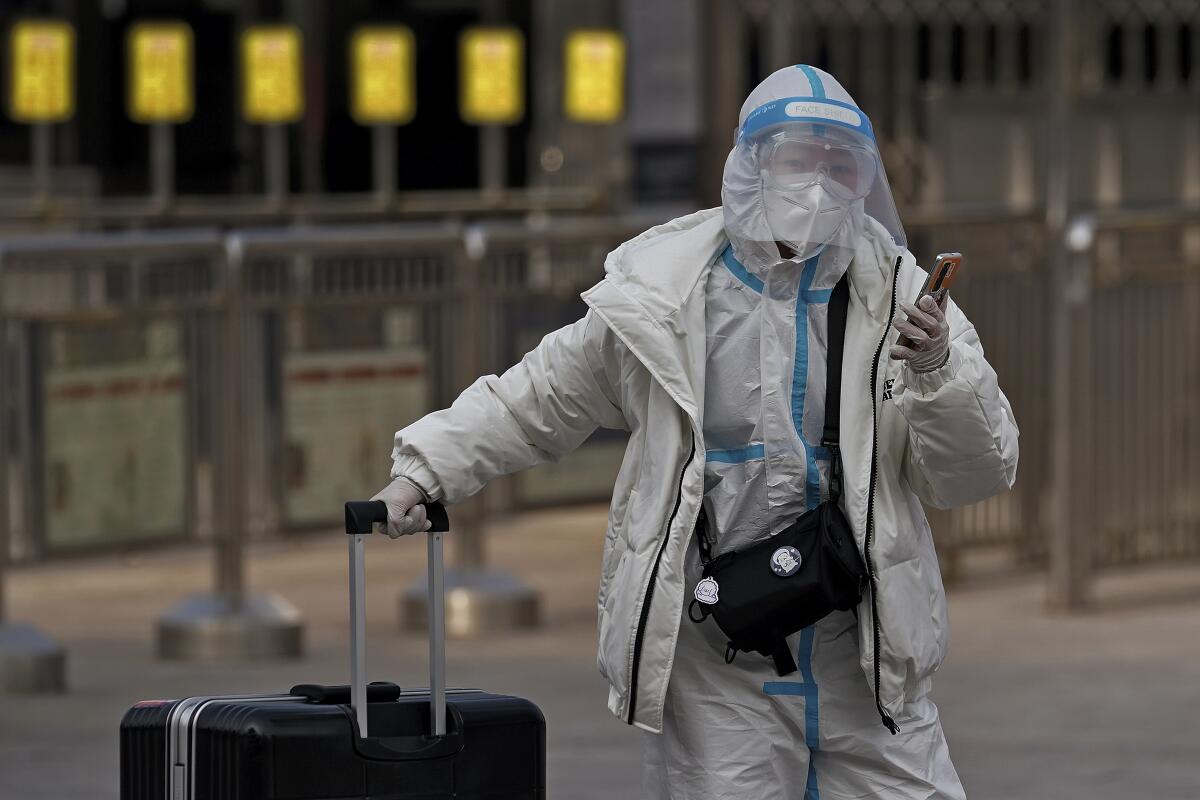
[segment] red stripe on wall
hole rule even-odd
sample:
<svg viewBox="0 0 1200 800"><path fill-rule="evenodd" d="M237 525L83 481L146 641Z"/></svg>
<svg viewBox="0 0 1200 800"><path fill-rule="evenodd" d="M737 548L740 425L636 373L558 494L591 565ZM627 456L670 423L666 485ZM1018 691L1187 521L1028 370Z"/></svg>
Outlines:
<svg viewBox="0 0 1200 800"><path fill-rule="evenodd" d="M99 397L114 398L131 396L154 392L170 392L183 390L184 382L182 375L173 377L145 380L133 378L117 379L106 382L81 382L60 385L49 391L49 399L56 401L84 400ZM288 373L286 379L289 383L310 384L333 383L355 383L384 380L413 379L426 373L423 365L403 365L388 367L377 367L367 366L338 369L317 368L298 370Z"/></svg>
<svg viewBox="0 0 1200 800"><path fill-rule="evenodd" d="M49 391L49 400L80 400L101 397L112 398L159 392L173 392L182 390L184 383L183 376L170 376L172 377L143 380L135 379L119 379L106 382L84 382L60 385Z"/></svg>
<svg viewBox="0 0 1200 800"><path fill-rule="evenodd" d="M354 383L384 380L411 379L422 375L426 372L422 365L406 365L381 368L366 366L341 369L315 368L298 370L287 373L286 380L290 383L312 384L325 383Z"/></svg>

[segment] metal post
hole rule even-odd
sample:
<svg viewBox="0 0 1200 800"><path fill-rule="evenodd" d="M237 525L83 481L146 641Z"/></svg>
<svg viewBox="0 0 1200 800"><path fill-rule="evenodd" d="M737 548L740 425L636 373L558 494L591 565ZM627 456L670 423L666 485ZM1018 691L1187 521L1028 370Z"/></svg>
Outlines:
<svg viewBox="0 0 1200 800"><path fill-rule="evenodd" d="M454 545L454 568L446 572L447 609L446 628L450 636L470 636L496 629L536 627L540 615L539 598L536 592L508 573L487 568L484 533L486 520L482 491L455 506L456 525L451 540ZM456 389L462 391L486 371L482 346L485 334L486 292L481 267L487 244L482 228L473 227L466 229L463 246L455 263L455 302L448 305L445 313L454 314L454 370ZM428 625L428 581L423 581L405 590L401 596L401 623L408 630L425 631Z"/></svg>
<svg viewBox="0 0 1200 800"><path fill-rule="evenodd" d="M43 206L49 201L52 191L52 179L51 174L53 146L53 130L49 123L35 123L30 126L31 138L32 186L34 203L38 206Z"/></svg>
<svg viewBox="0 0 1200 800"><path fill-rule="evenodd" d="M10 421L9 398L12 394L8 372L7 324L4 318L3 297L3 270L0 264L0 629L4 626L6 619L6 596L5 573L10 554L9 484L8 479L9 451L8 437Z"/></svg>
<svg viewBox="0 0 1200 800"><path fill-rule="evenodd" d="M1074 500L1075 418L1078 398L1072 377L1081 320L1085 312L1086 291L1081 291L1080 259L1074 258L1065 240L1071 204L1070 135L1075 59L1071 0L1058 0L1053 9L1053 31L1049 51L1053 66L1050 103L1046 129L1050 171L1047 185L1046 228L1052 289L1048 312L1050 316L1048 327L1051 364L1049 447L1050 451L1049 496L1050 570L1047 600L1051 609L1078 610L1087 600L1087 556Z"/></svg>
<svg viewBox="0 0 1200 800"><path fill-rule="evenodd" d="M480 129L481 188L485 194L500 194L507 186L507 161L506 154L507 140L506 129L499 125L484 125Z"/></svg>
<svg viewBox="0 0 1200 800"><path fill-rule="evenodd" d="M432 735L439 736L446 734L445 666L445 593L443 559L442 532L431 532L428 536L428 579L430 588L429 627L430 700L431 706Z"/></svg>
<svg viewBox="0 0 1200 800"><path fill-rule="evenodd" d="M767 5L765 19L758 20L760 27L760 49L765 55L766 63L759 77L763 77L773 71L794 64L798 60L811 57L806 54L798 59L795 16L797 8L793 0L774 0Z"/></svg>
<svg viewBox="0 0 1200 800"><path fill-rule="evenodd" d="M175 166L174 143L174 127L164 123L157 123L150 126L151 164L151 189L154 206L160 210L166 209L171 203L174 193L174 176Z"/></svg>
<svg viewBox="0 0 1200 800"><path fill-rule="evenodd" d="M15 526L10 529L10 558L38 555L45 550L47 524L45 451L43 433L46 411L46 374L45 353L48 323L44 321L10 319L8 334L10 384L14 390L11 395L10 458L10 503L19 503L10 517ZM12 465L18 465L19 473L12 475Z"/></svg>
<svg viewBox="0 0 1200 800"><path fill-rule="evenodd" d="M298 610L281 597L263 593L248 594L245 590L246 489L243 465L247 432L245 423L243 350L244 346L243 249L241 237L235 234L226 239L225 308L221 413L220 456L223 474L220 482L225 513L219 516L224 523L214 541L214 592L187 597L160 619L158 627L158 652L162 658L192 660L257 659L301 656L303 627Z"/></svg>
<svg viewBox="0 0 1200 800"><path fill-rule="evenodd" d="M484 245L479 245L479 252L473 252L470 246L465 258L458 259L456 281L460 305L454 313L460 314L455 329L455 348L453 357L456 389L460 392L471 385L477 377L485 373L482 345L485 313L481 269L482 250ZM452 538L456 569L475 570L484 568L486 559L482 532L485 516L482 493L477 493L459 505L455 534Z"/></svg>
<svg viewBox="0 0 1200 800"><path fill-rule="evenodd" d="M378 203L385 208L390 207L396 192L396 174L397 170L396 147L396 126L380 124L372 127L372 153L374 190Z"/></svg>
<svg viewBox="0 0 1200 800"><path fill-rule="evenodd" d="M707 91L703 108L703 121L700 135L703 149L698 192L704 204L720 203L722 168L731 146L746 82L745 32L746 26L745 13L741 5L720 0L705 0L702 7L705 56L701 66Z"/></svg>
<svg viewBox="0 0 1200 800"><path fill-rule="evenodd" d="M507 183L506 129L499 125L485 125L480 128L479 149L481 191L486 195L495 195L503 192ZM504 3L500 0L482 0L478 7L481 21L486 24L500 23L504 16Z"/></svg>
<svg viewBox="0 0 1200 800"><path fill-rule="evenodd" d="M224 512L222 529L215 538L214 556L215 592L224 599L230 611L241 611L244 605L245 585L245 535L246 531L244 435L243 364L245 350L242 263L239 247L227 259L227 293L223 337L223 373L221 383L221 454Z"/></svg>
<svg viewBox="0 0 1200 800"><path fill-rule="evenodd" d="M1194 207L1200 206L1200 115L1194 111L1187 113L1183 122L1181 184L1181 200L1184 205ZM1190 225L1183 229L1183 247L1186 260L1192 265L1200 261L1200 226Z"/></svg>
<svg viewBox="0 0 1200 800"><path fill-rule="evenodd" d="M262 133L264 140L264 161L266 194L272 208L280 211L284 209L289 192L287 128L281 124L271 124L264 126Z"/></svg>
<svg viewBox="0 0 1200 800"><path fill-rule="evenodd" d="M10 554L9 484L8 479L9 450L11 379L9 368L10 348L9 325L4 316L4 269L0 259L0 690L13 693L44 692L60 692L65 690L66 655L64 649L48 636L31 625L6 622L5 573Z"/></svg>
<svg viewBox="0 0 1200 800"><path fill-rule="evenodd" d="M352 705L355 711L360 737L364 738L368 737L368 702L366 688L365 573L364 535L356 534L349 537L350 604L351 610L351 651Z"/></svg>

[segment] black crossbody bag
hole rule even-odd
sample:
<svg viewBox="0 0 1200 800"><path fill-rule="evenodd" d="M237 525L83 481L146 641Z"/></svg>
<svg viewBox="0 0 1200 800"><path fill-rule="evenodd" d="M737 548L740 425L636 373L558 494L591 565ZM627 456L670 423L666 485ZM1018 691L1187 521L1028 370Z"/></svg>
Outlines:
<svg viewBox="0 0 1200 800"><path fill-rule="evenodd" d="M780 676L795 672L798 666L784 638L838 610L856 609L869 578L850 525L839 506L843 478L839 441L841 367L849 294L847 278L844 274L831 294L828 319L828 353L825 419L822 442L831 454L829 498L776 535L745 548L713 557L703 505L696 529L703 571L688 612L693 622L702 623L711 615L728 638L725 660L730 664L739 651L754 651L772 658Z"/></svg>

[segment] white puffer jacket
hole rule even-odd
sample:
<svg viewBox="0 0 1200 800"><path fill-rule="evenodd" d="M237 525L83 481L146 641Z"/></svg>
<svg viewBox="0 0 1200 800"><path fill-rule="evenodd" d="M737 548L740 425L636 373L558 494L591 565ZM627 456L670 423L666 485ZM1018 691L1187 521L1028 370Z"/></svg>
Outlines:
<svg viewBox="0 0 1200 800"><path fill-rule="evenodd" d="M453 504L478 490L491 478L557 459L579 446L598 426L630 430L630 439L613 491L600 580L598 666L610 683L610 711L630 724L659 733L685 595L683 557L695 526L703 491L704 444L705 282L711 263L726 243L720 209L709 209L660 225L621 245L606 259L606 279L582 294L590 309L583 319L550 334L505 375L481 377L447 409L426 416L396 434L392 475L409 475L434 496ZM1018 429L970 322L953 302L947 310L952 342L947 365L920 376L887 357L897 297L913 299L926 275L906 250L896 248L879 228L871 226L849 269L851 294L845 340L841 411L841 438L845 480L842 503L875 578L859 609L860 663L884 713L903 727L905 703L924 695L948 648L945 595L922 501L943 508L976 502L1012 487L1016 474Z"/></svg>

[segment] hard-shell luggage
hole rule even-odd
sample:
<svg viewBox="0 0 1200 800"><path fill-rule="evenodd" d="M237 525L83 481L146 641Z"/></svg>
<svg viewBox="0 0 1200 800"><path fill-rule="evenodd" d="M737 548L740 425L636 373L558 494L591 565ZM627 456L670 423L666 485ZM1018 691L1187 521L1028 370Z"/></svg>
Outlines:
<svg viewBox="0 0 1200 800"><path fill-rule="evenodd" d="M365 683L364 579L363 544L374 522L386 522L386 505L379 502L346 503L346 529L350 552L351 686L302 685L280 694L198 697L140 702L127 712L121 723L121 800L406 800L410 798L487 798L491 800L541 799L545 797L545 721L539 709L527 700L475 690L445 688L442 538L450 525L441 504L426 504L432 528L428 535L430 602L430 687L404 690L392 683Z"/></svg>

